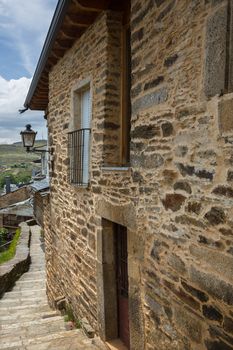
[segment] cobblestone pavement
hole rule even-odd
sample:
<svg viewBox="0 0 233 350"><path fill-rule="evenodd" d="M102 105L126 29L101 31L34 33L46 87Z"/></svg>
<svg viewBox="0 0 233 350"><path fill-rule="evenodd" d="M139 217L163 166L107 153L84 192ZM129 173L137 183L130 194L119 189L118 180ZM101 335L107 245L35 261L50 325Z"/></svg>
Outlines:
<svg viewBox="0 0 233 350"><path fill-rule="evenodd" d="M45 265L44 254L41 248L40 237L40 230L39 226L31 226L32 233L31 246L31 254L32 262L29 271L22 276L16 283L12 291L6 293L0 301L0 350L98 350L106 350L105 345L96 337L92 339L87 338L81 330L66 330L63 317L56 311L51 310L47 302L45 286Z"/></svg>

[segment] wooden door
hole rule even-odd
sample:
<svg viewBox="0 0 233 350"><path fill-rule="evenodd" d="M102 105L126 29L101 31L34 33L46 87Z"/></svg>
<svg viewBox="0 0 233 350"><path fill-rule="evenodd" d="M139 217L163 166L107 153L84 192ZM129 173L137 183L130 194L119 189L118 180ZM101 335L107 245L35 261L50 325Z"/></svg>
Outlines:
<svg viewBox="0 0 233 350"><path fill-rule="evenodd" d="M116 246L117 250L117 284L118 318L118 327L119 337L124 344L130 349L130 344L129 321L129 316L128 293L128 262L127 239L127 228L117 224L117 242Z"/></svg>

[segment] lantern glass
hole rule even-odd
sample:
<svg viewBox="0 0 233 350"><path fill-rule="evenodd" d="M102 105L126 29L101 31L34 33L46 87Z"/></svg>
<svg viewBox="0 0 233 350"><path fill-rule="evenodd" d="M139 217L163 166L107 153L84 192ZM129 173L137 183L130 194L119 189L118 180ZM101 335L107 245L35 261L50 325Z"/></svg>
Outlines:
<svg viewBox="0 0 233 350"><path fill-rule="evenodd" d="M30 124L28 124L27 126L26 124L26 129L20 133L22 138L23 146L29 148L33 147L34 145L35 139L37 132L33 131Z"/></svg>

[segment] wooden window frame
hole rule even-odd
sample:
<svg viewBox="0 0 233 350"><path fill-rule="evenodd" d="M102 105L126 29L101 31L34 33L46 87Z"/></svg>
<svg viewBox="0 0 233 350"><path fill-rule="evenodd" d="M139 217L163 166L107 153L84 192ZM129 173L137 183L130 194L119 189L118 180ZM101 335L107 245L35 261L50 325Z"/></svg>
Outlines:
<svg viewBox="0 0 233 350"><path fill-rule="evenodd" d="M120 124L121 128L120 143L120 155L121 165L129 165L130 161L130 137L131 103L130 93L131 87L131 45L130 22L130 14L129 10L127 14L124 18L123 21L121 39L122 46L121 55L121 113Z"/></svg>

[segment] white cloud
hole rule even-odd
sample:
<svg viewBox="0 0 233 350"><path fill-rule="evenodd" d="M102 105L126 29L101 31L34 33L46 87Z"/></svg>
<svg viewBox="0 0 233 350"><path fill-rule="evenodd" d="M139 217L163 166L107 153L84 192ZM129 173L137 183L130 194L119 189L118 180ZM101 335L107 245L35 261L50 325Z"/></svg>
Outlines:
<svg viewBox="0 0 233 350"><path fill-rule="evenodd" d="M23 65L30 75L32 75L41 50L41 48L48 30L57 0L35 0L31 1L29 0L25 1L19 0L0 0L0 26L1 36L4 36L10 39L20 56Z"/></svg>
<svg viewBox="0 0 233 350"><path fill-rule="evenodd" d="M38 138L46 137L46 130L45 126L46 124L43 118L43 112L36 112L28 111L21 115L19 114L18 110L23 107L23 104L28 90L30 85L31 79L23 77L17 80L6 80L0 76L0 143L12 143L20 140L20 131L23 130L25 125L29 123L32 124L33 129L38 132Z"/></svg>
<svg viewBox="0 0 233 350"><path fill-rule="evenodd" d="M20 107L18 106L22 106L26 95L27 90L28 90L30 85L31 79L30 79L23 77L17 80L12 79L8 81L3 78L0 75L0 115L6 113L14 113L16 109Z"/></svg>
<svg viewBox="0 0 233 350"><path fill-rule="evenodd" d="M16 80L12 79L7 80L2 77L6 76L11 78L11 71L14 71L14 67L9 67L8 56L8 49L14 52L15 60L14 64L21 73L17 73L17 77L21 75L28 75L30 78L33 74L52 18L57 0L0 0L0 33L1 53L1 58L7 57L1 60L0 75L0 143L12 143L20 140L20 132L24 127L28 123L32 124L32 128L38 132L38 138L46 137L45 121L43 118L43 112L38 112L28 111L21 115L18 113L18 109L22 108L30 85L31 79L24 77Z"/></svg>

